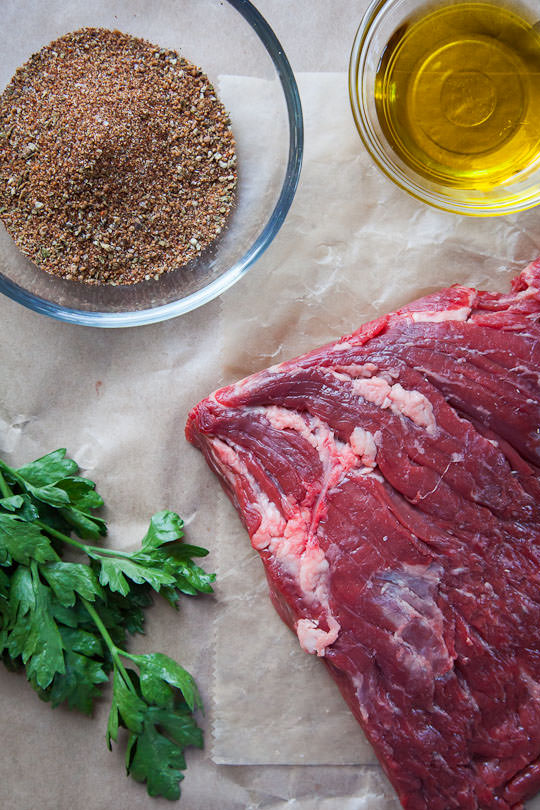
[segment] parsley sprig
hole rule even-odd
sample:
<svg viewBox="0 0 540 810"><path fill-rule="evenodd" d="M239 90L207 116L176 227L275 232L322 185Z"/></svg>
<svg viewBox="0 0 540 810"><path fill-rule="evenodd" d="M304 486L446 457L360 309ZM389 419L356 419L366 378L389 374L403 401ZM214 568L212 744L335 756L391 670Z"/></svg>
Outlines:
<svg viewBox="0 0 540 810"><path fill-rule="evenodd" d="M9 669L25 669L29 682L43 700L90 714L112 672L112 701L106 737L109 748L118 740L121 727L126 730L126 770L134 779L146 783L149 795L177 799L186 765L184 751L188 746L203 747L203 736L193 714L203 706L192 675L164 653L132 654L126 649L128 634L144 632L144 609L152 603L152 592L160 594L176 608L181 594L211 593L214 578L192 560L207 555L206 549L183 542L183 522L174 511L156 512L138 550L129 552L93 545L106 534L106 523L94 512L104 504L92 481L78 475L78 465L61 448L15 470L0 459L0 658ZM86 556L85 563L63 560L63 552L69 546Z"/></svg>

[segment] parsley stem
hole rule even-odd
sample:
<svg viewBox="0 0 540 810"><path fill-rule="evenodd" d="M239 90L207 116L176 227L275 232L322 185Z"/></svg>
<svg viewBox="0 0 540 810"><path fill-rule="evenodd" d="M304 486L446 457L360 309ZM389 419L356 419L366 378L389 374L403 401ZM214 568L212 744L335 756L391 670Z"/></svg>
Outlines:
<svg viewBox="0 0 540 810"><path fill-rule="evenodd" d="M100 547L84 545L85 546L81 546L86 552L90 556L97 554L103 556L118 557L122 557L126 558L131 559L132 555L132 552L126 552L119 550L111 549ZM93 554L89 554L90 551Z"/></svg>
<svg viewBox="0 0 540 810"><path fill-rule="evenodd" d="M135 664L140 658L140 656L131 654L126 651L121 651L122 656L134 662Z"/></svg>
<svg viewBox="0 0 540 810"><path fill-rule="evenodd" d="M39 519L35 519L33 522L46 532L52 536L81 550L86 552L87 546L83 545L69 536L53 528Z"/></svg>
<svg viewBox="0 0 540 810"><path fill-rule="evenodd" d="M17 483L22 484L23 488L26 489L24 479L18 474L16 470L12 468L8 465L0 458L0 471L2 469L10 474L14 478Z"/></svg>
<svg viewBox="0 0 540 810"><path fill-rule="evenodd" d="M95 557L96 554L103 556L131 558L131 553L118 550L104 548L83 544L69 536L51 527L47 524L37 518L34 523L50 535L62 541L75 547L84 552L89 556Z"/></svg>
<svg viewBox="0 0 540 810"><path fill-rule="evenodd" d="M7 483L0 469L0 491L3 497L7 498L12 496L12 492L10 488Z"/></svg>
<svg viewBox="0 0 540 810"><path fill-rule="evenodd" d="M94 606L81 596L82 602L96 625L106 644L109 649L115 665L125 682L127 687L136 695L135 688L120 658L120 654L124 655L124 651L120 650L115 644L97 611Z"/></svg>

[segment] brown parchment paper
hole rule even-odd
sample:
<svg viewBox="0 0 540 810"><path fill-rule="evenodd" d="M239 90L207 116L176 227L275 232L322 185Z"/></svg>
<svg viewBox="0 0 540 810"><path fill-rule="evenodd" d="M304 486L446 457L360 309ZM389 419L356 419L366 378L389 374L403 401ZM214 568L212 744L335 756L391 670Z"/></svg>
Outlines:
<svg viewBox="0 0 540 810"><path fill-rule="evenodd" d="M242 308L228 295L223 298L224 366L226 383L354 329L363 322L441 286L457 282L493 289L504 289L515 272L540 251L537 211L497 220L471 220L428 209L397 190L372 165L366 154L358 148L358 137L352 124L344 74L298 76L306 121L305 165L300 188L289 218L290 241L280 240L272 261L255 269L256 282L241 282ZM314 764L373 763L373 755L351 718L343 716L342 701L318 662L300 653L295 638L280 624L264 594L267 588L256 554L249 549L246 536L232 509L225 503L218 557L223 607L216 620L215 710L213 754L216 762ZM240 657L235 653L242 638L249 640ZM281 305L261 308L261 299ZM237 553L243 536L245 551Z"/></svg>
<svg viewBox="0 0 540 810"><path fill-rule="evenodd" d="M224 364L226 382L319 345L354 329L362 323L434 289L456 282L504 290L516 269L540 252L540 231L534 236L538 213L495 221L466 219L429 209L409 198L376 170L360 145L351 117L345 74L303 74L298 77L304 108L306 131L305 165L300 188L287 224L291 239L281 239L270 264L256 268L252 277L239 285L243 303L239 311L232 295L223 298ZM265 595L267 588L257 554L251 551L246 534L227 503L222 516L218 553L222 606L216 620L214 743L213 752L216 763L373 764L374 755L320 662L302 653L293 634L282 625ZM272 303L262 308L261 300Z"/></svg>
<svg viewBox="0 0 540 810"><path fill-rule="evenodd" d="M244 279L218 301L173 321L129 330L104 331L66 325L35 314L4 298L0 299L0 450L16 464L61 445L67 447L106 498L111 543L125 549L136 546L150 514L160 508L179 509L186 520L188 540L212 549L205 567L219 571L214 598L186 601L178 614L159 604L148 615L147 636L134 641L133 650L163 650L184 664L196 676L208 713L199 719L206 732L206 751L190 752L180 807L185 810L398 810L398 803L367 747L320 662L304 654L270 607L259 561L235 514L198 452L186 445L182 430L189 407L215 388L356 328L360 323L428 291L458 281L498 290L520 266L540 253L540 217L537 211L499 220L470 220L430 210L393 187L371 164L354 130L346 93L346 52L366 1L262 0L259 5L293 55L296 68L340 71L298 75L306 122L306 149L302 181L290 215L273 245ZM134 810L175 806L163 800L149 799L143 787L124 777L121 747L109 754L104 739L108 702L103 700L92 719L41 703L21 676L0 669L1 730L0 808L8 810ZM222 77L223 93L243 93L242 79ZM12 0L0 0L0 8L15 25L18 5ZM126 13L140 14L143 4L126 0ZM66 4L66 20L82 0ZM529 810L540 810L538 799Z"/></svg>

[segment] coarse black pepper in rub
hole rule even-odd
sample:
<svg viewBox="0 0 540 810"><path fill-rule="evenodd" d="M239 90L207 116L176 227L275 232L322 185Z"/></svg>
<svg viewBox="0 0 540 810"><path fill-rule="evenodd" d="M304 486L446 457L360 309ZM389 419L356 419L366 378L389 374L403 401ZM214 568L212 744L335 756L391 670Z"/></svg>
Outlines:
<svg viewBox="0 0 540 810"><path fill-rule="evenodd" d="M0 98L0 218L20 249L41 268L54 275L94 284L133 284L182 266L200 254L221 232L234 201L236 185L236 154L229 118L206 75L175 52L156 47L143 40L117 31L89 28L67 34L42 49L17 71Z"/></svg>

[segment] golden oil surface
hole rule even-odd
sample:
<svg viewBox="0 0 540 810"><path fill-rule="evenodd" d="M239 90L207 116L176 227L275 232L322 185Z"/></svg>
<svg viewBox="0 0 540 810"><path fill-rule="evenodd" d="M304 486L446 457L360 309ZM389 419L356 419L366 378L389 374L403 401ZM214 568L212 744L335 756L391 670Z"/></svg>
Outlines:
<svg viewBox="0 0 540 810"><path fill-rule="evenodd" d="M464 1L428 7L425 11L405 24L393 35L381 59L376 78L375 97L379 121L392 148L412 169L433 181L454 188L488 190L523 175L540 161L540 33L514 10L494 3Z"/></svg>

